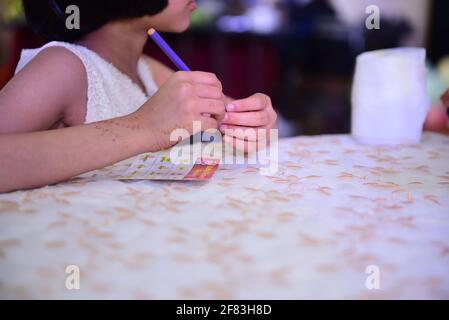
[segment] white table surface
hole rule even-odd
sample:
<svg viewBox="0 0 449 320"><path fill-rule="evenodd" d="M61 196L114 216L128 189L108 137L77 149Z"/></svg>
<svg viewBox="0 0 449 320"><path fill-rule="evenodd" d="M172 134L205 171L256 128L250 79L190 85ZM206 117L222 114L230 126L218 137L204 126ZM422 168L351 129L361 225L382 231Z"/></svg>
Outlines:
<svg viewBox="0 0 449 320"><path fill-rule="evenodd" d="M290 138L280 141L280 170L275 177L262 176L256 168L221 169L210 182L135 182L78 180L30 191L23 191L0 195L0 298L64 298L230 299L379 298L449 298L449 136L426 133L419 146L387 148L359 146L347 135ZM80 290L67 290L65 285L67 265L77 265L80 269ZM366 286L366 268L371 265L378 267L380 274L380 290L369 290Z"/></svg>

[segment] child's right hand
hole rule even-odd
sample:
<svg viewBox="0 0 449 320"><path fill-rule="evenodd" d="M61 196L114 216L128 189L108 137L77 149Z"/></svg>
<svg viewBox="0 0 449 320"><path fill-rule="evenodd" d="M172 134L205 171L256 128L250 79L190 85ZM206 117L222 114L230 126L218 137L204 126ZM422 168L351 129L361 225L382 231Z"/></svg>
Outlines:
<svg viewBox="0 0 449 320"><path fill-rule="evenodd" d="M196 134L193 127L193 121L201 121L201 130L216 129L223 118L225 113L225 97L222 91L222 85L218 79L214 74L202 72L175 72L160 88L155 95L151 98L137 111L132 116L138 118L138 122L147 130L149 136L153 142L148 151L157 151L166 149L177 143L177 141L170 141L170 134L177 129L186 129L191 135Z"/></svg>

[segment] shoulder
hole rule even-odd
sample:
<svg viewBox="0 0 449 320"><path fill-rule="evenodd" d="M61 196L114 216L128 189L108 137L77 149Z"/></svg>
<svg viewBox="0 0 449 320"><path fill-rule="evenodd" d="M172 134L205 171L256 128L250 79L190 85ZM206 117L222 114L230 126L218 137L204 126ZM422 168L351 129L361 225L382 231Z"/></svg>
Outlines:
<svg viewBox="0 0 449 320"><path fill-rule="evenodd" d="M49 129L55 123L60 120L64 121L78 105L87 102L87 76L83 64L77 56L63 47L49 47L33 53L30 59L0 92L1 117L0 126L5 131L14 132L18 131L25 132Z"/></svg>
<svg viewBox="0 0 449 320"><path fill-rule="evenodd" d="M19 73L25 70L29 71L33 68L33 71L44 72L52 71L52 74L69 76L76 78L76 80L80 80L80 78L85 78L85 68L79 57L67 48L60 46L52 46L43 49L32 59L30 61Z"/></svg>
<svg viewBox="0 0 449 320"><path fill-rule="evenodd" d="M157 60L147 55L143 55L143 58L151 70L155 81L156 83L159 87L163 85L174 72L174 70Z"/></svg>
<svg viewBox="0 0 449 320"><path fill-rule="evenodd" d="M52 46L43 49L21 70L15 76L17 82L24 82L34 87L38 87L48 92L51 88L50 96L56 97L59 96L63 101L80 95L87 87L87 76L85 67L79 57L68 49L61 46Z"/></svg>

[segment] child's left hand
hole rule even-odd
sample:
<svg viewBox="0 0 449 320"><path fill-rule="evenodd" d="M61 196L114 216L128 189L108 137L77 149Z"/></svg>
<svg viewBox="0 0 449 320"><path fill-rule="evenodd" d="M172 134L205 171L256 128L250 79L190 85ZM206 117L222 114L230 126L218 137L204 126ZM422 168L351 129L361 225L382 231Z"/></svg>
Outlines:
<svg viewBox="0 0 449 320"><path fill-rule="evenodd" d="M265 144L269 143L270 129L276 128L277 115L273 108L270 97L264 94L258 93L245 99L237 100L233 100L229 99L226 109L225 117L221 123L220 130L224 135L224 141L231 144L235 147L246 152L251 152L256 151L259 143L259 147L262 139L266 139ZM263 129L266 134L259 135Z"/></svg>

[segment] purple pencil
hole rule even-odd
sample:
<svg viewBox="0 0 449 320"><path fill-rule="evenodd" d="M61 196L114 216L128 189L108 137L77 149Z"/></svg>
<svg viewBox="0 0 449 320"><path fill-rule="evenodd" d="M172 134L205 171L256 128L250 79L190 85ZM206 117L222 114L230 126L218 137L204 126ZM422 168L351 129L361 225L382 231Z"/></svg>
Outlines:
<svg viewBox="0 0 449 320"><path fill-rule="evenodd" d="M153 40L161 49L176 66L180 71L190 71L189 67L184 63L181 59L173 50L167 43L159 34L155 29L152 28L148 30L148 34Z"/></svg>

